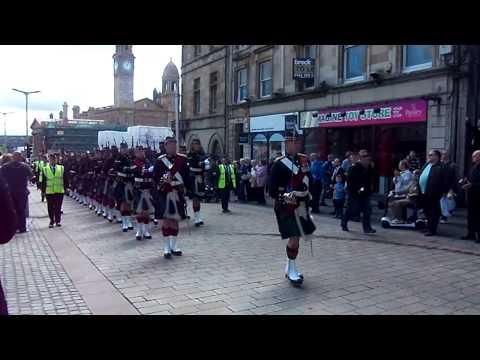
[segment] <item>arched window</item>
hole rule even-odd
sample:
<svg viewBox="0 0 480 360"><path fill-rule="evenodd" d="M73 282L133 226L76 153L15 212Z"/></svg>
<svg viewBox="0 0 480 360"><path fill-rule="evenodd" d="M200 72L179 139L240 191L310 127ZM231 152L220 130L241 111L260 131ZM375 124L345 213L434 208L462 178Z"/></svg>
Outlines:
<svg viewBox="0 0 480 360"><path fill-rule="evenodd" d="M253 148L252 159L259 161L263 160L267 160L267 151L268 153L267 139L265 135L261 134L257 134L253 139L253 143L252 146Z"/></svg>
<svg viewBox="0 0 480 360"><path fill-rule="evenodd" d="M258 134L254 137L253 142L267 142L267 139L265 135L261 134Z"/></svg>

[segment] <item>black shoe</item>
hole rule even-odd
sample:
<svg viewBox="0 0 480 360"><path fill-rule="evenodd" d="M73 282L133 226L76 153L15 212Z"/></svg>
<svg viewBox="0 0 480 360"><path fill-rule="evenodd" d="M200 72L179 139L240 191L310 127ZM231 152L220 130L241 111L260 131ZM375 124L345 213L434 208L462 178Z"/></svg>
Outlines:
<svg viewBox="0 0 480 360"><path fill-rule="evenodd" d="M367 234L371 234L376 233L376 230L374 229L367 229L369 230L364 230L364 233Z"/></svg>
<svg viewBox="0 0 480 360"><path fill-rule="evenodd" d="M61 227L61 224L60 223L56 223L56 227Z"/></svg>
<svg viewBox="0 0 480 360"><path fill-rule="evenodd" d="M202 225L204 225L204 223L205 222L201 221L197 224Z"/></svg>
<svg viewBox="0 0 480 360"><path fill-rule="evenodd" d="M342 225L342 230L348 232L349 230L347 226L346 225Z"/></svg>
<svg viewBox="0 0 480 360"><path fill-rule="evenodd" d="M152 238L151 234L150 236L144 236L144 239L148 239L146 240L152 239Z"/></svg>
<svg viewBox="0 0 480 360"><path fill-rule="evenodd" d="M435 236L436 234L437 233L433 233L429 231L428 231L423 235L427 237Z"/></svg>
<svg viewBox="0 0 480 360"><path fill-rule="evenodd" d="M49 228L53 228L54 226L53 222L52 224L51 222L49 225Z"/></svg>
<svg viewBox="0 0 480 360"><path fill-rule="evenodd" d="M475 235L473 234L467 234L466 236L462 236L461 239L464 240L470 240L475 241L477 240Z"/></svg>
<svg viewBox="0 0 480 360"><path fill-rule="evenodd" d="M171 255L172 257L171 253L166 253L165 255L164 253L164 258L167 259L171 259Z"/></svg>
<svg viewBox="0 0 480 360"><path fill-rule="evenodd" d="M136 236L136 240L139 241L143 240L142 239L142 237L140 236Z"/></svg>
<svg viewBox="0 0 480 360"><path fill-rule="evenodd" d="M183 252L182 254L182 251L172 251L174 250L171 251L172 255L177 256L182 256Z"/></svg>
<svg viewBox="0 0 480 360"><path fill-rule="evenodd" d="M123 229L121 230L125 233L128 232L128 229Z"/></svg>
<svg viewBox="0 0 480 360"><path fill-rule="evenodd" d="M200 223L195 223L195 227L200 227Z"/></svg>
<svg viewBox="0 0 480 360"><path fill-rule="evenodd" d="M475 243L480 243L480 236L476 241L475 239Z"/></svg>

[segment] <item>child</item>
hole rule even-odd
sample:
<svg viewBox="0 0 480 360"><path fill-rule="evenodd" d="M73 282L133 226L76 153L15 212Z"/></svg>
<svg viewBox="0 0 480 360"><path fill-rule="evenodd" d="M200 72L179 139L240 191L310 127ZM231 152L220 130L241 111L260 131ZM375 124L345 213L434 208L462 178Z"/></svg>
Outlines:
<svg viewBox="0 0 480 360"><path fill-rule="evenodd" d="M337 175L335 179L336 182L334 186L333 199L333 201L335 209L335 214L334 218L341 219L343 216L343 209L345 201L345 186L342 175Z"/></svg>

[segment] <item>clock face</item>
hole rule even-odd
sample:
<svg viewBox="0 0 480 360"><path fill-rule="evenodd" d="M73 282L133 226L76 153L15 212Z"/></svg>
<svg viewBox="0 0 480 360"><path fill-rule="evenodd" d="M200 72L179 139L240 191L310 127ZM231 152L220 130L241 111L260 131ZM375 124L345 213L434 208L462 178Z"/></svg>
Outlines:
<svg viewBox="0 0 480 360"><path fill-rule="evenodd" d="M132 65L130 61L126 60L128 61L123 62L123 66L124 70L129 71L132 69Z"/></svg>
<svg viewBox="0 0 480 360"><path fill-rule="evenodd" d="M116 59L114 62L114 72L116 73L118 69L118 62Z"/></svg>

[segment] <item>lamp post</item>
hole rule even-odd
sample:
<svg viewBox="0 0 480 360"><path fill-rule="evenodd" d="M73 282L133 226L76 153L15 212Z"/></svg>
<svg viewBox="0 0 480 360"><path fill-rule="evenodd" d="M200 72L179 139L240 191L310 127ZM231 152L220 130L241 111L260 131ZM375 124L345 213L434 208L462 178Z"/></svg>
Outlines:
<svg viewBox="0 0 480 360"><path fill-rule="evenodd" d="M27 146L28 142L28 95L35 93L40 93L40 91L25 91L12 88L13 91L16 91L24 94L25 95L26 103L26 131L25 146Z"/></svg>
<svg viewBox="0 0 480 360"><path fill-rule="evenodd" d="M1 113L4 119L4 151L7 152L7 146L6 129L6 115L14 113L12 112L3 112Z"/></svg>
<svg viewBox="0 0 480 360"><path fill-rule="evenodd" d="M177 153L179 150L179 138L180 140L179 133L179 106L180 96L178 88L178 86L175 90L175 131L177 147Z"/></svg>

